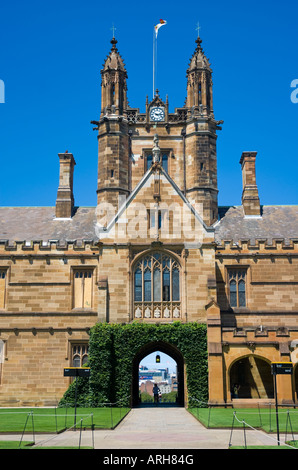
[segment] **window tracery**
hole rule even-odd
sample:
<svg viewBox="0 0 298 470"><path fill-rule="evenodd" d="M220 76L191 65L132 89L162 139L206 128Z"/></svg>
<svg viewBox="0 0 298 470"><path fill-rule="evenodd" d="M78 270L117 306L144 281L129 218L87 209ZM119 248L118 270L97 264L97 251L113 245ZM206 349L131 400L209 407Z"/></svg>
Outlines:
<svg viewBox="0 0 298 470"><path fill-rule="evenodd" d="M167 254L160 252L153 252L143 257L136 265L134 271L134 318L178 319L181 316L180 293L180 265L175 259Z"/></svg>

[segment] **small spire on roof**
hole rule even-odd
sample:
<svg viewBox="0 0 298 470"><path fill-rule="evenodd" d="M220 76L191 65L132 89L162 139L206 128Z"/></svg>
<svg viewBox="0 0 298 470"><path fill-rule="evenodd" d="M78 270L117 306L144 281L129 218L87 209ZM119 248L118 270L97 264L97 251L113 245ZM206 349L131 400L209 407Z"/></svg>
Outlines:
<svg viewBox="0 0 298 470"><path fill-rule="evenodd" d="M200 37L200 30L201 28L198 21L197 26L197 28L196 29L198 34L197 35L196 43L198 44L197 49L202 47L201 46L202 41Z"/></svg>
<svg viewBox="0 0 298 470"><path fill-rule="evenodd" d="M112 46L112 50L117 50L116 48L117 40L115 38L115 33L116 27L115 29L114 23L111 29L113 33L113 36L111 42Z"/></svg>

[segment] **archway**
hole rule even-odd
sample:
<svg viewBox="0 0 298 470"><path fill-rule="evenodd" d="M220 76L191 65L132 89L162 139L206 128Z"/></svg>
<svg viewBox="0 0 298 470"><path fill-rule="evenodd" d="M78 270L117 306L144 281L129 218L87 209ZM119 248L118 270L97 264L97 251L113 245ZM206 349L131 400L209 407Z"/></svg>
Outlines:
<svg viewBox="0 0 298 470"><path fill-rule="evenodd" d="M237 359L232 365L230 369L230 385L231 397L232 399L239 398L249 398L266 399L274 397L274 389L270 363L262 358L251 355ZM238 389L236 393L235 387Z"/></svg>
<svg viewBox="0 0 298 470"><path fill-rule="evenodd" d="M170 344L164 342L158 341L156 342L149 343L142 347L135 356L133 362L132 392L132 404L135 408L140 405L139 392L139 365L142 360L151 353L160 352L164 353L172 358L176 362L177 368L177 384L178 388L177 393L177 400L176 405L180 406L184 406L184 361L183 357L181 353L177 348Z"/></svg>

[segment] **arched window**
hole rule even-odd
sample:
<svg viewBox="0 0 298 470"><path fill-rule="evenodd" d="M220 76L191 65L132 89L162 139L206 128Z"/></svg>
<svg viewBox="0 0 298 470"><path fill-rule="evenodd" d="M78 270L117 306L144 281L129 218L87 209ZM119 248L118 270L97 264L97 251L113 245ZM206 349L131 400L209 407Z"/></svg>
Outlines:
<svg viewBox="0 0 298 470"><path fill-rule="evenodd" d="M239 269L230 269L229 272L229 287L230 307L246 307L246 271Z"/></svg>
<svg viewBox="0 0 298 470"><path fill-rule="evenodd" d="M180 318L180 265L176 260L167 254L159 252L153 252L143 257L136 265L134 271L134 318L164 318L166 319Z"/></svg>
<svg viewBox="0 0 298 470"><path fill-rule="evenodd" d="M88 359L88 344L84 343L80 343L76 344L72 344L72 366L75 367L81 367L87 363Z"/></svg>

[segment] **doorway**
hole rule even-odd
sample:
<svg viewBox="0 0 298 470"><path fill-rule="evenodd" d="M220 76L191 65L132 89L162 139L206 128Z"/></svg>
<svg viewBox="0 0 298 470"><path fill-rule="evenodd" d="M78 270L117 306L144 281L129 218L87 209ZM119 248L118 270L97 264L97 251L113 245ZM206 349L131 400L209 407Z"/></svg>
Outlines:
<svg viewBox="0 0 298 470"><path fill-rule="evenodd" d="M140 382L146 383L146 392L151 395L154 383L159 381L160 386L170 378L174 393L168 397L175 395L175 400L171 399L168 401L160 399L158 405L161 406L184 406L184 361L181 352L175 347L167 343L158 341L146 345L139 350L134 359L133 364L132 392L133 406L136 407L144 405L144 398L140 392ZM164 387L159 386L164 392L164 399L167 390L166 383ZM158 355L161 362L155 362ZM173 371L172 374L167 372L166 369ZM154 407L154 400L150 405ZM151 369L146 369L148 364ZM154 371L158 371L154 377ZM149 406L150 401L147 396ZM141 365L144 367L140 369ZM172 378L174 383L172 385Z"/></svg>

